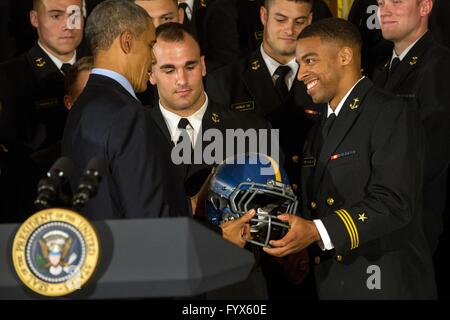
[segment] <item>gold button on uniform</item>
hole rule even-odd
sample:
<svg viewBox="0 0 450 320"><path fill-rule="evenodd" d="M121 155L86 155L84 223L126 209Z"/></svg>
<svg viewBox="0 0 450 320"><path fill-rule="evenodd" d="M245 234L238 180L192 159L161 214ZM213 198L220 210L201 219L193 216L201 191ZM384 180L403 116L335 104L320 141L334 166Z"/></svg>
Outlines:
<svg viewBox="0 0 450 320"><path fill-rule="evenodd" d="M335 200L331 197L328 197L326 201L329 206L332 206L334 204Z"/></svg>
<svg viewBox="0 0 450 320"><path fill-rule="evenodd" d="M315 256L314 261L314 262L316 265L320 264L321 261L320 256Z"/></svg>
<svg viewBox="0 0 450 320"><path fill-rule="evenodd" d="M311 202L311 207L312 209L316 209L317 207L317 206L316 202Z"/></svg>
<svg viewBox="0 0 450 320"><path fill-rule="evenodd" d="M292 183L292 187L293 191L297 191L298 187L298 185L294 183L293 185Z"/></svg>
<svg viewBox="0 0 450 320"><path fill-rule="evenodd" d="M300 159L298 155L294 155L293 157L292 155L292 162L296 164L299 163Z"/></svg>
<svg viewBox="0 0 450 320"><path fill-rule="evenodd" d="M342 262L343 261L343 257L340 255L338 255L335 257L337 262Z"/></svg>

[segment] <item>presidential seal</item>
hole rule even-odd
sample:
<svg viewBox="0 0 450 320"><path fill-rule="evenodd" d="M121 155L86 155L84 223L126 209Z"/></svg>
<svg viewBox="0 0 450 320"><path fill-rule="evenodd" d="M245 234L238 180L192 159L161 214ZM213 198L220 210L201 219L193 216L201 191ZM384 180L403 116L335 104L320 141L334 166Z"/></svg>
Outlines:
<svg viewBox="0 0 450 320"><path fill-rule="evenodd" d="M12 248L13 265L20 280L33 291L44 296L63 296L82 288L85 283L90 279L96 268L99 256L99 244L96 232L91 224L79 214L67 209L51 208L36 213L22 224L15 236Z"/></svg>

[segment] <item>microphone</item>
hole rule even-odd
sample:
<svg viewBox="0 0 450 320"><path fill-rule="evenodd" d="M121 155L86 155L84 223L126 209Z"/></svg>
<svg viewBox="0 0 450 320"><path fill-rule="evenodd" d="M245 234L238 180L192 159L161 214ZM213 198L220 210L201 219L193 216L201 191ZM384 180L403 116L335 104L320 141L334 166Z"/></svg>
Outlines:
<svg viewBox="0 0 450 320"><path fill-rule="evenodd" d="M82 176L81 176L77 191L73 198L72 203L73 207L76 211L80 211L84 207L88 201L96 195L103 175L105 171L105 162L103 157L98 156L90 160Z"/></svg>
<svg viewBox="0 0 450 320"><path fill-rule="evenodd" d="M38 195L34 203L36 207L40 210L57 205L66 205L70 203L70 197L66 196L62 190L69 180L73 169L73 163L68 157L60 157L52 166L47 173L47 176L41 179L38 184Z"/></svg>

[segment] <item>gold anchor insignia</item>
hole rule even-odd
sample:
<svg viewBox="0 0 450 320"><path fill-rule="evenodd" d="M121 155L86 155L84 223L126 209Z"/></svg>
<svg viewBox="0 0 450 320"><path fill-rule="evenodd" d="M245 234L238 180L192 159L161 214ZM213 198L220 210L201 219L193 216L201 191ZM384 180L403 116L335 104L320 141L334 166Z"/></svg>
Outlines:
<svg viewBox="0 0 450 320"><path fill-rule="evenodd" d="M408 63L412 66L415 65L417 63L418 59L418 58L419 57L416 56L412 57L412 60Z"/></svg>
<svg viewBox="0 0 450 320"><path fill-rule="evenodd" d="M208 5L206 5L206 0L200 0L200 6L204 8Z"/></svg>
<svg viewBox="0 0 450 320"><path fill-rule="evenodd" d="M38 58L34 61L36 62L36 66L38 67L42 67L46 64L45 60L42 59L44 58Z"/></svg>
<svg viewBox="0 0 450 320"><path fill-rule="evenodd" d="M360 102L359 98L355 98L351 104L349 106L350 109L353 110L358 108L360 103Z"/></svg>
<svg viewBox="0 0 450 320"><path fill-rule="evenodd" d="M212 115L211 120L216 123L220 122L220 119L218 114L216 113L212 113Z"/></svg>
<svg viewBox="0 0 450 320"><path fill-rule="evenodd" d="M261 66L259 60L255 60L251 62L251 66L252 70L258 70L260 67Z"/></svg>
<svg viewBox="0 0 450 320"><path fill-rule="evenodd" d="M359 214L358 215L358 220L362 221L363 222L368 219L365 215L364 211L363 213Z"/></svg>

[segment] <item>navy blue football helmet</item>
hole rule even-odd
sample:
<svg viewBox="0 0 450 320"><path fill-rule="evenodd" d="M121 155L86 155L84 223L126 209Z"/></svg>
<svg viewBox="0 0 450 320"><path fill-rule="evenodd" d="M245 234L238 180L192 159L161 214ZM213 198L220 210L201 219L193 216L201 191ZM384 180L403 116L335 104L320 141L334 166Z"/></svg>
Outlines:
<svg viewBox="0 0 450 320"><path fill-rule="evenodd" d="M281 238L287 233L289 226L287 222L280 221L276 216L282 213L296 213L298 201L296 196L290 186L287 175L275 160L266 155L258 153L237 154L227 159L215 169L210 182L206 206L209 221L216 226L224 222L238 218L251 209L256 209L256 215L250 222L251 239L246 239L250 243L261 246L269 246L269 240L276 240Z"/></svg>

